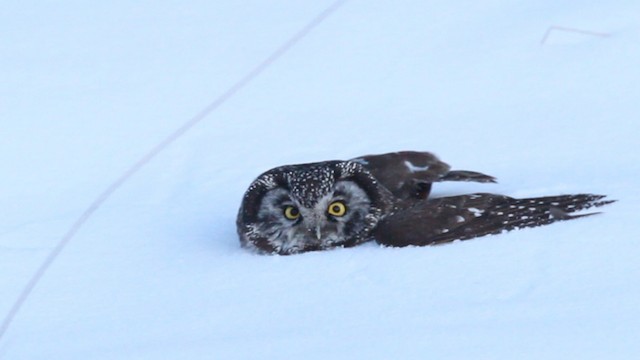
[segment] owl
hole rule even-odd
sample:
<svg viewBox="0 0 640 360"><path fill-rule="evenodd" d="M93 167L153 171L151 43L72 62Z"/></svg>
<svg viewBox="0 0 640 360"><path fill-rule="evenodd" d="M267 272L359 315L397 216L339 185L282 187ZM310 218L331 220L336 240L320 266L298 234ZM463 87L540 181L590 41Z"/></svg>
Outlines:
<svg viewBox="0 0 640 360"><path fill-rule="evenodd" d="M612 203L602 195L581 194L519 199L496 194L480 193L434 198L429 197L433 182L451 181L496 182L494 177L474 171L454 170L430 152L403 151L378 155L363 156L346 161L330 161L277 167L262 174L251 183L243 198L237 218L237 229L242 246L261 253L286 255L344 247L351 247L370 241L392 247L435 245L523 228L534 227L596 214L573 214L579 211Z"/></svg>

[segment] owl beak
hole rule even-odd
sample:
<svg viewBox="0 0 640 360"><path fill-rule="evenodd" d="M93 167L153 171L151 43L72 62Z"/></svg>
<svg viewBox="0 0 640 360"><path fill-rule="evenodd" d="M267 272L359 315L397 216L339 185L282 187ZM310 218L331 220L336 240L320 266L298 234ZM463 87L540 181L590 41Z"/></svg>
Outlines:
<svg viewBox="0 0 640 360"><path fill-rule="evenodd" d="M318 225L314 225L307 227L307 230L310 236L314 236L317 240L321 240L322 236L322 225L320 224L316 224Z"/></svg>

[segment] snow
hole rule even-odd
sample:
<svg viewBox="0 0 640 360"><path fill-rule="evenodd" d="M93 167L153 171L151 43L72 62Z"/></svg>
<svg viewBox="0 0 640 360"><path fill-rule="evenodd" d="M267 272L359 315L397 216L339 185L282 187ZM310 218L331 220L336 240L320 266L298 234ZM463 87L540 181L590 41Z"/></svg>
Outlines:
<svg viewBox="0 0 640 360"><path fill-rule="evenodd" d="M0 359L392 359L567 359L631 359L640 352L640 246L636 236L640 159L637 115L640 111L640 5L635 1L614 0L605 4L543 1L428 2L426 1L347 1L278 60L119 187L78 231L32 292L0 342ZM300 2L281 0L265 2L20 2L6 3L0 15L0 120L0 166L0 316L5 316L34 272L87 207L141 157L232 86L328 6L330 1ZM257 175L277 165L338 159L397 150L432 150L456 169L474 170L497 176L499 184L452 183L434 186L436 195L491 191L517 197L572 193L604 193L619 201L597 216L442 246L395 249L373 245L286 257L253 255L239 247L234 221L243 192Z"/></svg>

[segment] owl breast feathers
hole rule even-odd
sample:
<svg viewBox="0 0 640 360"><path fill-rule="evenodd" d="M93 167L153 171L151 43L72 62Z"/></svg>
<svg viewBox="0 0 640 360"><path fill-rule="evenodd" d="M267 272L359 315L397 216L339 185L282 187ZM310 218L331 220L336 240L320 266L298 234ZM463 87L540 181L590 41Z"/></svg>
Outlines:
<svg viewBox="0 0 640 360"><path fill-rule="evenodd" d="M341 247L351 247L372 240L387 246L424 246L468 239L520 228L534 227L595 214L573 214L579 211L612 203L605 196L589 194L564 195L523 199L517 199L501 195L481 193L435 198L428 198L433 182L452 181L496 182L494 177L471 171L452 171L449 166L430 153L406 151L386 154L362 156L348 161L331 161L278 167L263 173L250 185L243 198L237 219L237 229L242 246L261 253L285 255Z"/></svg>

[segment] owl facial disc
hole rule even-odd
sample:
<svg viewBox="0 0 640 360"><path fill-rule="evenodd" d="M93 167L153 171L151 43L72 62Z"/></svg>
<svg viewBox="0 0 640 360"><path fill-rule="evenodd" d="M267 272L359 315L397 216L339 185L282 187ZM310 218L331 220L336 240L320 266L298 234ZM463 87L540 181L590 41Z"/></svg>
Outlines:
<svg viewBox="0 0 640 360"><path fill-rule="evenodd" d="M374 178L360 164L340 161L288 166L270 170L256 179L245 195L238 219L238 231L243 245L268 253L287 254L326 249L341 246L353 246L369 239L369 234L379 219L381 213L380 206L386 198L378 193L387 189L380 188Z"/></svg>

